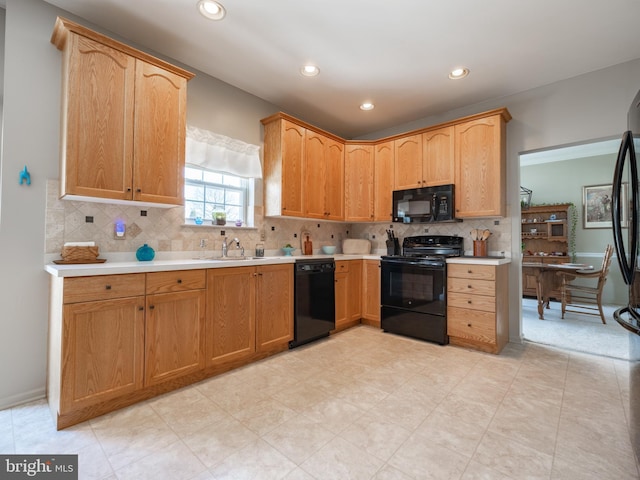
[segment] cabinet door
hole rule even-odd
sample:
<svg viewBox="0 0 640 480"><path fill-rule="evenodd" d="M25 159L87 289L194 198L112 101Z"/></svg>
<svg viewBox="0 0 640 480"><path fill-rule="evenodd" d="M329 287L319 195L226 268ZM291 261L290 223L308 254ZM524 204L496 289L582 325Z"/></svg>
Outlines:
<svg viewBox="0 0 640 480"><path fill-rule="evenodd" d="M184 204L184 178L186 115L186 79L182 77L150 64L136 60L134 155L134 199L146 202L180 205Z"/></svg>
<svg viewBox="0 0 640 480"><path fill-rule="evenodd" d="M348 287L348 272L338 272L337 269L334 276L335 286L335 326L336 330L343 328L348 324L349 320Z"/></svg>
<svg viewBox="0 0 640 480"><path fill-rule="evenodd" d="M62 378L60 390L60 411L67 411L88 406L134 392L143 387L144 347L144 296L70 304L63 306L62 359Z"/></svg>
<svg viewBox="0 0 640 480"><path fill-rule="evenodd" d="M362 315L362 260L350 260L348 279L347 299L348 303L348 316L351 321L359 321Z"/></svg>
<svg viewBox="0 0 640 480"><path fill-rule="evenodd" d="M147 312L145 331L145 385L153 385L173 378L192 373L204 368L205 360L204 326L205 314L205 290L192 290L188 291L146 296Z"/></svg>
<svg viewBox="0 0 640 480"><path fill-rule="evenodd" d="M394 189L394 141L388 141L375 146L375 152L374 159L375 163L374 170L374 221L392 221L392 193Z"/></svg>
<svg viewBox="0 0 640 480"><path fill-rule="evenodd" d="M394 172L395 186L394 190L398 190L421 187L422 179L422 139L421 134L417 134L398 139L394 141L394 147L395 163Z"/></svg>
<svg viewBox="0 0 640 480"><path fill-rule="evenodd" d="M63 106L63 116L66 110L66 122L63 133L66 137L63 146L63 165L61 171L61 195L76 195L124 200L132 200L132 180L135 59L119 51L79 35L69 33L69 46L65 54L65 75L63 79L66 102Z"/></svg>
<svg viewBox="0 0 640 480"><path fill-rule="evenodd" d="M325 159L327 166L327 173L324 179L326 218L330 220L344 220L344 144L328 138Z"/></svg>
<svg viewBox="0 0 640 480"><path fill-rule="evenodd" d="M380 263L378 260L363 260L363 275L362 286L363 290L362 299L362 318L369 321L367 323L380 327L380 284L381 280Z"/></svg>
<svg viewBox="0 0 640 480"><path fill-rule="evenodd" d="M328 148L328 138L322 135L306 130L305 143L304 167L305 175L305 193L304 200L306 217L324 219L326 216L327 211L325 207L325 180L328 176L328 166L325 154Z"/></svg>
<svg viewBox="0 0 640 480"><path fill-rule="evenodd" d="M455 125L455 154L456 188L455 193L456 215L461 218L495 216L505 216L506 200L505 124L500 114L479 119Z"/></svg>
<svg viewBox="0 0 640 480"><path fill-rule="evenodd" d="M374 217L374 200L374 155L373 146L369 145L347 145L345 149L345 221L358 221L363 222L372 221Z"/></svg>
<svg viewBox="0 0 640 480"><path fill-rule="evenodd" d="M289 341L293 339L293 267L289 264L277 265L261 266L257 268L257 285L256 326L257 330L256 351L268 351L288 345Z"/></svg>
<svg viewBox="0 0 640 480"><path fill-rule="evenodd" d="M206 328L206 365L210 366L241 360L253 354L255 349L255 267L236 267L234 268L225 268L209 269L207 273Z"/></svg>
<svg viewBox="0 0 640 480"><path fill-rule="evenodd" d="M423 154L423 180L422 184L425 186L436 186L450 184L454 184L455 180L454 171L454 127L450 126L427 132L422 134Z"/></svg>
<svg viewBox="0 0 640 480"><path fill-rule="evenodd" d="M286 120L282 120L282 156L281 160L282 178L282 188L281 192L282 202L281 215L301 217L304 215L303 201L303 185L304 177L303 162L305 133L305 129Z"/></svg>

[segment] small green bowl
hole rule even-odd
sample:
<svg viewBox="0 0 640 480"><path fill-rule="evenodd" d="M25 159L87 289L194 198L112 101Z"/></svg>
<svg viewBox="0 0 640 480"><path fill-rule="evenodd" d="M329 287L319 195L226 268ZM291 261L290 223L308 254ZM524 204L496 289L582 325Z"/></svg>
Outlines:
<svg viewBox="0 0 640 480"><path fill-rule="evenodd" d="M283 252L284 250L285 256L292 256L292 252L296 250L295 249L294 247L282 247Z"/></svg>

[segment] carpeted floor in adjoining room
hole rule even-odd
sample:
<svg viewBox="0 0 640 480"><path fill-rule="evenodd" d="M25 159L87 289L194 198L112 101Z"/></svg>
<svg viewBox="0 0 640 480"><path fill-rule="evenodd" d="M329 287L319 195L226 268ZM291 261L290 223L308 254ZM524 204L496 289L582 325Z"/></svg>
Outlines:
<svg viewBox="0 0 640 480"><path fill-rule="evenodd" d="M565 319L561 319L561 302L551 301L549 309L544 309L544 320L538 319L537 304L537 299L524 298L522 302L522 331L524 339L531 342L543 344L565 349L626 360L630 359L629 348L629 332L619 325L613 318L613 313L620 306L608 306L604 307L607 324L603 324L598 316L584 315L566 312Z"/></svg>

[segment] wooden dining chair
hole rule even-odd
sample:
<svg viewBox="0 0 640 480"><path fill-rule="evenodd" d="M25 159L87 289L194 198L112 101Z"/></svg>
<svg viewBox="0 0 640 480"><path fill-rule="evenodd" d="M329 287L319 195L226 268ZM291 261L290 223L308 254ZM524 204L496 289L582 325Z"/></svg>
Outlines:
<svg viewBox="0 0 640 480"><path fill-rule="evenodd" d="M602 292L607 279L613 251L612 245L607 245L605 251L601 268L598 270L584 271L580 270L569 273L558 273L562 276L561 293L561 300L562 304L561 308L563 320L566 311L581 314L600 316L603 324L607 324L602 307ZM589 279L597 279L597 284L589 286L579 285L571 283L575 279Z"/></svg>

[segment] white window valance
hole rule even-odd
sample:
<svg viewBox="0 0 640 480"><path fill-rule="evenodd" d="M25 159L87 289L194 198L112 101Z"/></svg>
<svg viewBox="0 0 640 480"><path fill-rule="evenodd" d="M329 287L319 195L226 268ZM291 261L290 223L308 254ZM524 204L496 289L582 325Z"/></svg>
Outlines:
<svg viewBox="0 0 640 480"><path fill-rule="evenodd" d="M208 131L191 126L187 126L186 139L186 163L210 170L227 173L246 178L262 178L262 172L259 154L260 147Z"/></svg>

